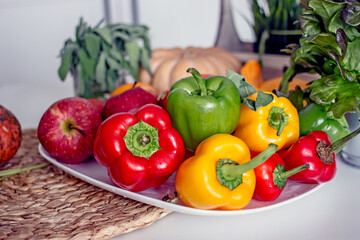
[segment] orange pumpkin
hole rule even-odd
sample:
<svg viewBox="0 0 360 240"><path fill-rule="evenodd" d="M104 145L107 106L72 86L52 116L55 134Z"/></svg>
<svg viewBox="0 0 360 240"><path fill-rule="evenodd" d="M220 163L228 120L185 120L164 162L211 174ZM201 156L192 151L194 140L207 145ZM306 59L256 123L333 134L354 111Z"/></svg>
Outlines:
<svg viewBox="0 0 360 240"><path fill-rule="evenodd" d="M228 69L233 71L239 73L241 69L241 61L231 53L218 47L204 48L188 47L186 48L154 49L152 52L152 56L150 60L150 66L153 76L150 75L145 69L141 69L139 73L139 81L150 84L160 92L170 89L173 83L187 76L192 76L185 71L191 67L195 68L202 74L221 75L226 77L226 70Z"/></svg>

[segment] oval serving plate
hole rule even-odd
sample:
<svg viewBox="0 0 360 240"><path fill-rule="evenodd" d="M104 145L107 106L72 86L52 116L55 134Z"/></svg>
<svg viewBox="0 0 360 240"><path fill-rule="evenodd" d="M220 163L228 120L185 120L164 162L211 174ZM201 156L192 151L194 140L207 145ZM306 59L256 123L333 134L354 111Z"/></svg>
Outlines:
<svg viewBox="0 0 360 240"><path fill-rule="evenodd" d="M172 196L174 195L175 189L174 182L175 176L173 175L163 184L157 187L151 188L141 192L133 192L122 189L114 185L109 178L105 167L97 163L95 159L91 159L77 164L64 164L51 157L43 148L40 143L38 148L41 155L51 163L66 172L82 180L98 187L122 196L147 204L166 209L171 211L189 214L209 216L229 216L242 215L261 212L279 207L288 204L304 197L312 193L321 188L325 184L304 184L288 181L288 182L280 196L275 201L259 201L252 199L246 207L240 210L224 211L226 210L204 210L188 207L180 201L176 204L163 201L162 198L167 195Z"/></svg>

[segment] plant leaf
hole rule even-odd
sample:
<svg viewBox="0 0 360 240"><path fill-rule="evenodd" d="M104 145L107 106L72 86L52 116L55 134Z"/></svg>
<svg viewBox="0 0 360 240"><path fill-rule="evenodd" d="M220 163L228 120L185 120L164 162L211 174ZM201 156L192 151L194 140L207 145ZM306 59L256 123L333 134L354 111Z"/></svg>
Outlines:
<svg viewBox="0 0 360 240"><path fill-rule="evenodd" d="M359 53L360 45L360 38L359 38L352 42L349 42L348 45L346 53L342 62L343 66L345 69L350 71L353 70L360 72L360 57Z"/></svg>
<svg viewBox="0 0 360 240"><path fill-rule="evenodd" d="M96 71L95 69L96 74L95 78L96 82L98 82L102 91L106 91L107 87L106 82L106 71L107 69L105 59L106 61L106 53L104 52L103 51L100 55L99 59L96 66Z"/></svg>
<svg viewBox="0 0 360 240"><path fill-rule="evenodd" d="M93 59L89 58L85 50L84 49L80 49L78 52L79 60L80 58L80 63L85 73L87 74L90 79L94 79L95 77L95 71L96 63L96 59Z"/></svg>
<svg viewBox="0 0 360 240"><path fill-rule="evenodd" d="M86 33L84 36L85 43L85 47L88 53L91 58L97 58L100 51L101 39L96 35L92 33Z"/></svg>
<svg viewBox="0 0 360 240"><path fill-rule="evenodd" d="M133 40L131 41L126 41L125 44L125 48L129 58L130 67L129 72L130 70L130 73L137 82L138 78L139 61L140 57L140 50L139 46L136 41L137 40Z"/></svg>
<svg viewBox="0 0 360 240"><path fill-rule="evenodd" d="M341 11L341 16L345 23L347 24L355 27L360 25L360 3L357 1L350 1L343 11Z"/></svg>
<svg viewBox="0 0 360 240"><path fill-rule="evenodd" d="M64 48L62 55L61 65L60 66L58 70L58 74L61 80L64 81L67 75L67 74L70 70L73 58L73 54L78 48L76 44L74 43L68 43Z"/></svg>
<svg viewBox="0 0 360 240"><path fill-rule="evenodd" d="M234 72L228 69L226 71L226 77L232 81L236 86L239 92L240 98L245 98L257 92L256 88L250 84L246 82L245 77Z"/></svg>
<svg viewBox="0 0 360 240"><path fill-rule="evenodd" d="M104 28L99 28L94 30L94 32L98 34L108 45L111 45L112 41L112 39L111 32L109 27L102 27Z"/></svg>

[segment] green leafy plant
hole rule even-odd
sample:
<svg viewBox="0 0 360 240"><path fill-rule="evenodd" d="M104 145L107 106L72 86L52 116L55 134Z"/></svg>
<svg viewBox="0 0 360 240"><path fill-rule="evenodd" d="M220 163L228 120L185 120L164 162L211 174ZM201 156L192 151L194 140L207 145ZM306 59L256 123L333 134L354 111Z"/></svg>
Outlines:
<svg viewBox="0 0 360 240"><path fill-rule="evenodd" d="M299 16L301 10L298 4L298 0L271 0L263 1L260 5L258 0L251 0L251 7L254 19L253 29L257 40L255 49L259 54L260 63L265 52L280 53L281 48L285 48L288 43L299 39L301 35L300 25L294 23L299 20Z"/></svg>
<svg viewBox="0 0 360 240"><path fill-rule="evenodd" d="M296 74L304 72L320 74L321 78L312 82L309 88L305 89L303 95L309 96L309 99L319 104L329 106L328 111L333 113L334 117L339 118L348 112L355 112L359 111L360 99L360 4L359 0L346 0L342 1L326 0L302 0L300 5L303 9L303 13L300 17L300 23L303 35L298 44L292 44L284 51L291 54L290 66L285 72L279 90L284 94L288 94L288 83Z"/></svg>
<svg viewBox="0 0 360 240"><path fill-rule="evenodd" d="M76 27L75 40L69 39L65 41L64 46L60 52L61 64L58 70L58 75L63 82L69 72L74 76L76 95L87 98L98 97L103 97L117 87L119 79L128 73L137 81L140 65L150 72L149 59L151 55L151 50L150 41L148 35L148 29L145 25L115 24L111 24L101 27L102 20L94 27L88 26L80 17L80 22Z"/></svg>

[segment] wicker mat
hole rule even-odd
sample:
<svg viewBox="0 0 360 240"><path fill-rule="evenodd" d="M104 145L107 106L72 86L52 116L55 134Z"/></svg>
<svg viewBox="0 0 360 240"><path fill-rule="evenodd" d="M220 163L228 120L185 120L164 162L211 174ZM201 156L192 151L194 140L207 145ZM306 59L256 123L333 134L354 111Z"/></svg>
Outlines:
<svg viewBox="0 0 360 240"><path fill-rule="evenodd" d="M53 165L50 165L41 169L37 169L0 180L0 239L106 239L147 226L170 213L169 211L132 200L101 189L76 178L64 172ZM47 162L38 152L38 142L35 129L25 129L23 133L22 145L15 156L7 162L0 166L0 170L30 166L41 163Z"/></svg>

